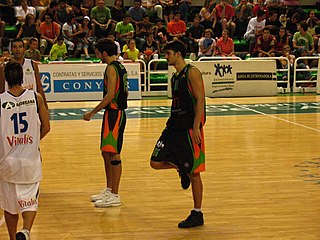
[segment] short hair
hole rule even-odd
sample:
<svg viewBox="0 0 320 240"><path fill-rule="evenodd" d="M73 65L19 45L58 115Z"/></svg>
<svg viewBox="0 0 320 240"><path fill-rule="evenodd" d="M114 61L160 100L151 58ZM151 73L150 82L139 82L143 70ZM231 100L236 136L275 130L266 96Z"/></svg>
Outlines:
<svg viewBox="0 0 320 240"><path fill-rule="evenodd" d="M10 88L11 87L17 85L22 85L23 81L23 69L20 63L13 61L8 61L10 62L6 63L4 70L5 76L5 78Z"/></svg>
<svg viewBox="0 0 320 240"><path fill-rule="evenodd" d="M64 37L60 35L60 36L57 37L57 41L64 40Z"/></svg>
<svg viewBox="0 0 320 240"><path fill-rule="evenodd" d="M213 33L212 29L208 28L209 29L205 29L204 33L210 33L211 37L213 37Z"/></svg>
<svg viewBox="0 0 320 240"><path fill-rule="evenodd" d="M117 47L115 43L109 39L100 39L95 45L95 49L102 53L105 52L109 55L107 56L112 56L117 54Z"/></svg>
<svg viewBox="0 0 320 240"><path fill-rule="evenodd" d="M303 20L300 24L300 28L301 28L305 31L309 30L308 29L308 24L304 21Z"/></svg>
<svg viewBox="0 0 320 240"><path fill-rule="evenodd" d="M24 41L20 38L16 38L12 40L11 41L11 47L12 49L13 43L20 42L23 44L24 47Z"/></svg>
<svg viewBox="0 0 320 240"><path fill-rule="evenodd" d="M123 19L127 18L128 17L132 18L130 17L132 16L128 13L126 13L123 15Z"/></svg>
<svg viewBox="0 0 320 240"><path fill-rule="evenodd" d="M257 17L263 17L261 16L266 15L266 12L262 10L258 10Z"/></svg>
<svg viewBox="0 0 320 240"><path fill-rule="evenodd" d="M164 48L164 51L171 50L176 53L179 52L180 52L182 57L185 58L186 54L186 47L184 43L179 40L174 40L176 41L172 41L166 44Z"/></svg>
<svg viewBox="0 0 320 240"><path fill-rule="evenodd" d="M29 44L32 44L32 42L38 42L38 39L34 37L33 37L29 40Z"/></svg>

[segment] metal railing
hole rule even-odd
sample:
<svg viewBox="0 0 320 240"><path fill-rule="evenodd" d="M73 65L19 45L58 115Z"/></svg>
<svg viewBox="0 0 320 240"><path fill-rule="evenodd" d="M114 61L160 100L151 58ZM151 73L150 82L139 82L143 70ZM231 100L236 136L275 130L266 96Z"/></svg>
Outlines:
<svg viewBox="0 0 320 240"><path fill-rule="evenodd" d="M168 80L164 83L152 83L151 80L151 75L156 74L168 74L168 69L164 70L157 70L157 64L160 62L167 62L167 60L165 59L153 59L149 61L147 67L147 88L148 94L146 95L167 95L168 84ZM167 89L164 91L160 90L152 90L153 87L164 87ZM154 69L151 68L154 67Z"/></svg>
<svg viewBox="0 0 320 240"><path fill-rule="evenodd" d="M236 56L237 57L225 57L217 56L213 56L211 57L201 57L196 61L208 61L223 60L242 60L241 58Z"/></svg>
<svg viewBox="0 0 320 240"><path fill-rule="evenodd" d="M132 60L123 60L120 62L128 63L132 63L139 62L140 64L140 69L141 83L140 81L141 88L141 92L144 93L148 91L147 86L147 77L146 79L147 74L147 70L145 61L144 61L140 59L137 60L133 62Z"/></svg>
<svg viewBox="0 0 320 240"><path fill-rule="evenodd" d="M309 60L307 61L314 60L320 60L320 56L308 56L304 57L299 57L295 60L294 64L293 79L293 92L315 92L316 90L316 78L315 78L311 76L311 72L317 72L319 71L318 66L318 64L316 64L316 68L308 68L304 69L302 68L298 68L299 63L298 62L298 61ZM298 74L302 72L301 76L302 74L303 79L298 79ZM310 72L310 74L303 74L303 73L307 73L305 72ZM309 79L304 79L307 78Z"/></svg>

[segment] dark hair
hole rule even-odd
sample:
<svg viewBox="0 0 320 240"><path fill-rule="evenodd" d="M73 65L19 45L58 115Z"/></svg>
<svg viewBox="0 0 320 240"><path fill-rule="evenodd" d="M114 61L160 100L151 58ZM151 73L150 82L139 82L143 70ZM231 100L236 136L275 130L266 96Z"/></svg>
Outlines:
<svg viewBox="0 0 320 240"><path fill-rule="evenodd" d="M266 15L266 12L262 10L258 10L257 17L263 17L261 16Z"/></svg>
<svg viewBox="0 0 320 240"><path fill-rule="evenodd" d="M278 29L276 37L277 42L285 43L287 39L286 28L282 26L279 28ZM285 32L285 34L282 39L280 39L280 35L279 34L280 30L284 30Z"/></svg>
<svg viewBox="0 0 320 240"><path fill-rule="evenodd" d="M57 41L64 40L64 37L60 35L60 36L57 37Z"/></svg>
<svg viewBox="0 0 320 240"><path fill-rule="evenodd" d="M128 17L132 18L130 17L132 16L128 13L126 13L123 15L123 19L127 18Z"/></svg>
<svg viewBox="0 0 320 240"><path fill-rule="evenodd" d="M182 57L185 58L186 54L186 48L184 43L179 40L175 40L175 41L170 42L165 45L164 50L164 51L171 50L176 53L179 52L180 52Z"/></svg>
<svg viewBox="0 0 320 240"><path fill-rule="evenodd" d="M105 52L109 55L107 56L112 56L117 54L117 47L115 43L109 39L100 39L95 45L95 49L102 53Z"/></svg>
<svg viewBox="0 0 320 240"><path fill-rule="evenodd" d="M24 41L20 38L16 38L12 40L11 41L11 49L13 45L13 43L17 42L21 42L23 45L24 47Z"/></svg>
<svg viewBox="0 0 320 240"><path fill-rule="evenodd" d="M300 28L301 28L305 31L309 30L308 29L308 24L304 21L303 20L300 24Z"/></svg>
<svg viewBox="0 0 320 240"><path fill-rule="evenodd" d="M9 61L5 66L4 70L5 76L5 78L10 88L11 87L15 85L22 85L23 81L23 69L20 63L13 61Z"/></svg>
<svg viewBox="0 0 320 240"><path fill-rule="evenodd" d="M2 49L2 53L6 51L10 53L10 52L9 48L6 48L6 47Z"/></svg>

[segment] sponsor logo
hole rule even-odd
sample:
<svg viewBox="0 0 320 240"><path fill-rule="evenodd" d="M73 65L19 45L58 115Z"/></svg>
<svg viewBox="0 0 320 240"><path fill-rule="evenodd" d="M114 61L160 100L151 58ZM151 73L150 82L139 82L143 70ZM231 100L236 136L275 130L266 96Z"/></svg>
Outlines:
<svg viewBox="0 0 320 240"><path fill-rule="evenodd" d="M9 110L15 108L15 103L11 102L5 102L2 104L2 108Z"/></svg>
<svg viewBox="0 0 320 240"><path fill-rule="evenodd" d="M18 205L19 203L20 208L28 208L32 206L37 205L38 203L37 199L32 198L29 200L18 200Z"/></svg>
<svg viewBox="0 0 320 240"><path fill-rule="evenodd" d="M54 80L54 92L101 92L103 88L103 84L102 79L90 79L82 80L84 79L81 79L77 80Z"/></svg>
<svg viewBox="0 0 320 240"><path fill-rule="evenodd" d="M224 77L225 75L230 73L231 75L232 73L232 67L229 63L229 65L220 65L220 63L216 63L218 64L214 64L215 70L215 76L219 76L218 75L221 77Z"/></svg>
<svg viewBox="0 0 320 240"><path fill-rule="evenodd" d="M44 92L47 93L51 92L51 76L49 72L40 72L40 78L43 89Z"/></svg>
<svg viewBox="0 0 320 240"><path fill-rule="evenodd" d="M35 104L35 100L31 99L32 100L27 100L15 103L13 102L5 102L1 105L3 109L9 110L14 108L17 107L24 106L22 105L28 106L33 105Z"/></svg>
<svg viewBox="0 0 320 240"><path fill-rule="evenodd" d="M10 146L10 147L14 147L20 145L26 145L33 144L33 136L26 134L25 133L22 137L10 136L12 137L8 136L6 138Z"/></svg>
<svg viewBox="0 0 320 240"><path fill-rule="evenodd" d="M131 91L139 91L139 83L138 78L128 78L128 90Z"/></svg>

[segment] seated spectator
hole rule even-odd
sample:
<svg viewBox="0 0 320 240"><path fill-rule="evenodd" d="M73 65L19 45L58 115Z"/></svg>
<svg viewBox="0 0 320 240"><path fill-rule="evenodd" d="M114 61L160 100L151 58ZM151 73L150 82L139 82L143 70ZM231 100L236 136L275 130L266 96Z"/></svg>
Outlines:
<svg viewBox="0 0 320 240"><path fill-rule="evenodd" d="M210 29L206 29L204 33L204 37L202 37L199 41L199 46L198 57L202 57L205 56L210 57L215 55L216 51L216 42L213 37L213 31Z"/></svg>
<svg viewBox="0 0 320 240"><path fill-rule="evenodd" d="M246 33L244 34L244 38L248 43L249 41L249 53L251 54L255 44L256 40L256 38L260 36L262 33L263 28L265 27L265 23L266 13L263 11L259 11L257 15L257 17L252 18L249 22L248 24Z"/></svg>
<svg viewBox="0 0 320 240"><path fill-rule="evenodd" d="M142 51L142 45L144 44L146 35L148 33L152 33L153 31L152 24L149 20L149 16L150 15L146 14L143 16L143 20L136 25L136 39L137 49L138 47L139 51Z"/></svg>
<svg viewBox="0 0 320 240"><path fill-rule="evenodd" d="M32 5L36 10L38 15L37 16L39 15L48 8L50 4L50 0L34 0L32 1Z"/></svg>
<svg viewBox="0 0 320 240"><path fill-rule="evenodd" d="M53 45L50 51L49 56L49 60L53 61L60 60L58 61L65 60L67 57L67 48L65 43L64 42L64 38L61 36L59 36L57 40L57 43L53 44Z"/></svg>
<svg viewBox="0 0 320 240"><path fill-rule="evenodd" d="M295 50L294 53L295 58L304 57L308 56L309 55L309 51L304 47L302 47L300 48ZM302 80L300 79L307 80L312 80L313 78L313 76L311 76L311 72L307 71L300 71L302 72L297 71L302 74L297 74L298 75L297 77L297 79ZM299 69L308 69L310 68L308 64L308 60L306 59L301 59L303 60L299 60L298 59L296 68ZM299 78L298 76L300 75L302 75L302 78Z"/></svg>
<svg viewBox="0 0 320 240"><path fill-rule="evenodd" d="M98 38L103 38L107 36L111 32L113 28L112 24L111 13L109 8L105 6L104 1L105 0L98 0L97 2L97 6L94 7L91 11L90 17L92 22L94 23L94 27L93 31L95 36Z"/></svg>
<svg viewBox="0 0 320 240"><path fill-rule="evenodd" d="M60 26L61 27L66 23L72 14L72 10L67 6L66 1L67 0L59 0L58 6L55 13L54 18L55 22L57 22Z"/></svg>
<svg viewBox="0 0 320 240"><path fill-rule="evenodd" d="M141 55L140 51L136 48L135 40L134 39L130 39L127 48L125 51L123 59L124 58L126 60L130 60L135 61L139 59Z"/></svg>
<svg viewBox="0 0 320 240"><path fill-rule="evenodd" d="M280 59L280 64L282 69L286 69L288 68L288 64L291 64L289 65L290 71L290 73L293 73L293 67L295 59L295 56L291 54L290 53L290 47L289 45L285 45L282 50L282 54L281 56L286 58L289 60L287 61L284 59ZM288 79L288 77L287 72L283 72L283 80ZM293 85L293 78L290 78L290 86L292 89Z"/></svg>
<svg viewBox="0 0 320 240"><path fill-rule="evenodd" d="M84 8L82 8L79 1L74 1L72 4L71 9L72 7L72 13L71 11L72 18L77 22L74 24L82 24L84 17L88 15L87 12L88 11Z"/></svg>
<svg viewBox="0 0 320 240"><path fill-rule="evenodd" d="M75 47L79 42L80 40L78 37L79 35L83 33L84 32L80 32L77 27L74 23L75 22L70 15L66 23L63 24L62 29L62 35L64 38L64 43L66 44L69 55L70 56L72 55ZM81 51L81 48L80 49Z"/></svg>
<svg viewBox="0 0 320 240"><path fill-rule="evenodd" d="M131 17L129 14L125 14L123 17L123 21L116 24L115 33L116 31L116 39L120 44L121 48L125 45L128 39L132 39L134 35L134 28L132 24L131 23Z"/></svg>
<svg viewBox="0 0 320 240"><path fill-rule="evenodd" d="M124 0L115 0L114 3L114 4L110 10L111 11L111 15L112 19L116 25L119 21L120 23L123 19L123 17L127 12L124 6L123 1Z"/></svg>
<svg viewBox="0 0 320 240"><path fill-rule="evenodd" d="M317 43L320 36L320 34L317 34L316 32L316 28L317 26L320 27L320 21L315 15L315 11L311 10L309 14L309 17L306 22L308 26L308 30L307 31L313 38L315 43Z"/></svg>
<svg viewBox="0 0 320 240"><path fill-rule="evenodd" d="M281 25L280 20L279 22L277 12L273 11L271 11L268 18L267 18L265 23L265 27L268 27L271 35L276 36L277 33L279 28Z"/></svg>
<svg viewBox="0 0 320 240"><path fill-rule="evenodd" d="M14 11L12 0L1 0L0 3L0 12L1 22L4 22L10 25L14 25L16 24L15 9Z"/></svg>
<svg viewBox="0 0 320 240"><path fill-rule="evenodd" d="M167 24L172 20L174 11L176 11L175 4L173 0L159 0L159 2L163 9L163 18L164 20Z"/></svg>
<svg viewBox="0 0 320 240"><path fill-rule="evenodd" d="M157 0L142 0L142 8L143 6L146 10L152 21L154 22L156 18L163 19L163 9L162 7Z"/></svg>
<svg viewBox="0 0 320 240"><path fill-rule="evenodd" d="M84 18L82 22L83 23L79 25L79 31L80 33L78 37L80 41L79 42L77 45L77 51L75 54L76 57L79 50L80 52L82 48L85 54L85 59L90 59L89 52L88 50L91 45L92 49L94 45L94 43L92 40L93 34L90 19L88 16L84 16Z"/></svg>
<svg viewBox="0 0 320 240"><path fill-rule="evenodd" d="M81 1L82 3L82 7L85 8L88 13L89 13L92 8L95 7L95 2L97 1L93 0L83 0Z"/></svg>
<svg viewBox="0 0 320 240"><path fill-rule="evenodd" d="M157 59L159 55L160 51L159 45L154 39L154 37L152 33L147 33L146 36L146 40L142 48L143 57L146 62L148 62L152 59L154 58Z"/></svg>
<svg viewBox="0 0 320 240"><path fill-rule="evenodd" d="M288 46L289 42L289 39L287 35L286 36L286 31L284 27L280 27L276 36L275 37L275 56L278 56L276 57L283 55L283 50L284 46Z"/></svg>
<svg viewBox="0 0 320 240"><path fill-rule="evenodd" d="M286 10L286 14L288 18L291 18L292 15L296 13L298 13L300 16L302 21L306 19L306 12L302 9L300 5L299 0L283 0L283 5Z"/></svg>
<svg viewBox="0 0 320 240"><path fill-rule="evenodd" d="M246 29L250 19L253 17L252 5L248 4L247 1L248 0L241 0L240 4L239 5L235 7L235 19L236 29L236 33L235 35L240 39L242 38L246 31Z"/></svg>
<svg viewBox="0 0 320 240"><path fill-rule="evenodd" d="M200 24L206 29L214 29L217 21L215 5L215 1L213 0L205 0L205 4L204 5L200 11L199 16L200 14L201 18Z"/></svg>
<svg viewBox="0 0 320 240"><path fill-rule="evenodd" d="M275 45L274 38L271 34L270 36L270 31L266 26L263 30L263 34L257 38L255 48L254 48L252 56L255 57L275 57L274 48Z"/></svg>
<svg viewBox="0 0 320 240"><path fill-rule="evenodd" d="M293 14L291 18L287 21L286 26L286 32L289 37L294 35L298 30L298 24L300 20L300 14L298 13L294 13L296 14Z"/></svg>
<svg viewBox="0 0 320 240"><path fill-rule="evenodd" d="M129 8L128 13L129 13L131 17L131 21L134 26L135 26L140 22L142 21L144 14L145 16L146 10L143 6L142 8L142 4L141 0L134 0L134 4L133 6Z"/></svg>
<svg viewBox="0 0 320 240"><path fill-rule="evenodd" d="M123 59L123 57L121 55L121 50L119 42L115 41L115 38L113 34L110 34L106 37L109 39L114 42L117 47L117 54L116 56L118 61L122 61Z"/></svg>
<svg viewBox="0 0 320 240"><path fill-rule="evenodd" d="M173 0L173 1L175 4L177 8L177 9L181 14L181 20L185 21L186 23L188 20L189 13L191 9L190 8L191 3L192 5L192 0Z"/></svg>
<svg viewBox="0 0 320 240"><path fill-rule="evenodd" d="M236 57L236 55L234 53L234 43L232 39L232 38L229 37L229 32L228 30L224 30L222 33L222 37L218 39L217 44L217 55L223 57Z"/></svg>
<svg viewBox="0 0 320 240"><path fill-rule="evenodd" d="M278 16L283 13L283 1L281 0L266 0L266 6L269 12L276 12Z"/></svg>
<svg viewBox="0 0 320 240"><path fill-rule="evenodd" d="M173 20L169 22L167 26L168 38L169 41L173 40L175 38L184 42L186 42L186 23L182 20L180 20L181 14L179 11L175 13Z"/></svg>
<svg viewBox="0 0 320 240"><path fill-rule="evenodd" d="M228 4L226 0L220 0L220 4L216 5L215 10L216 8L217 24L218 25L215 29L215 34L218 38L219 37L222 35L222 31L228 29L230 33L230 37L234 37L232 36L234 35L236 26L234 22L233 23L234 11L234 7L229 4Z"/></svg>
<svg viewBox="0 0 320 240"><path fill-rule="evenodd" d="M46 20L40 24L40 31L41 35L40 44L40 51L42 55L44 55L47 49L51 49L52 45L56 43L57 39L60 34L60 27L57 23L52 21L52 16L49 14L45 14L44 19Z"/></svg>
<svg viewBox="0 0 320 240"><path fill-rule="evenodd" d="M44 18L46 14L50 14L50 16L54 17L58 8L58 2L56 1L51 1L49 5L49 7L48 7L43 11L39 14L39 19L42 23L45 19Z"/></svg>
<svg viewBox="0 0 320 240"><path fill-rule="evenodd" d="M25 54L25 58L32 59L32 60L40 62L42 58L40 51L38 49L39 43L37 38L31 38L29 42L29 47L26 51Z"/></svg>
<svg viewBox="0 0 320 240"><path fill-rule="evenodd" d="M17 25L19 29L24 22L25 22L25 17L26 19L27 14L34 14L32 15L36 16L36 9L34 7L30 6L28 6L27 1L28 0L21 0L21 5L15 7L15 15L17 19L16 25Z"/></svg>
<svg viewBox="0 0 320 240"><path fill-rule="evenodd" d="M257 4L255 4L255 6L253 8L253 15L256 16L258 15L259 10L262 11L266 12L267 18L269 14L269 10L264 3L264 0L257 0Z"/></svg>
<svg viewBox="0 0 320 240"><path fill-rule="evenodd" d="M187 32L188 34L188 47L190 52L193 53L198 52L199 42L199 40L203 37L205 28L201 25L200 24L200 17L197 13L194 17L194 20L192 26L191 25Z"/></svg>
<svg viewBox="0 0 320 240"><path fill-rule="evenodd" d="M159 43L159 45L165 44L167 41L167 31L165 25L164 27L161 19L157 19L156 22L156 27L155 25L153 29L154 31L155 40Z"/></svg>
<svg viewBox="0 0 320 240"><path fill-rule="evenodd" d="M27 14L25 21L25 22L20 29L17 35L17 38L21 38L24 42L24 45L27 49L29 44L30 39L35 38L39 38L40 34L40 21L37 21L37 23L35 23L35 16L32 14Z"/></svg>
<svg viewBox="0 0 320 240"><path fill-rule="evenodd" d="M281 25L282 26L286 28L288 18L287 20L287 18L285 14L281 14L279 17L279 21Z"/></svg>

